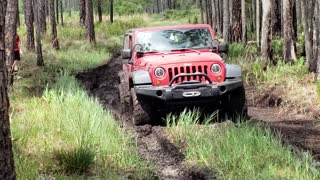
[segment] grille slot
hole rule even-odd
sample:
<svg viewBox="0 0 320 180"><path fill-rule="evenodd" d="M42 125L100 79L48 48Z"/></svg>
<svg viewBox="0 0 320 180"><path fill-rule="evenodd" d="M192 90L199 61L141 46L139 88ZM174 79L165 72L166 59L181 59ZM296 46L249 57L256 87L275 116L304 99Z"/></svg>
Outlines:
<svg viewBox="0 0 320 180"><path fill-rule="evenodd" d="M185 66L170 68L168 68L169 78L170 81L176 76L183 73L188 73L186 74L193 73L201 73L208 74L208 66L206 65L202 66ZM185 81L196 80L196 81L205 82L206 80L206 78L202 76L190 76L188 77L181 77L177 79L176 80L174 83L181 83Z"/></svg>

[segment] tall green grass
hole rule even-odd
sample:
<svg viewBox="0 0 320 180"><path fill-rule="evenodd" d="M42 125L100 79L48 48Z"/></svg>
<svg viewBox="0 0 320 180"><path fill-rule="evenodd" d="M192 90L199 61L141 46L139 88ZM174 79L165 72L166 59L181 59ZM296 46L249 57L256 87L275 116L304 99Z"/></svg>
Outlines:
<svg viewBox="0 0 320 180"><path fill-rule="evenodd" d="M191 112L185 112L178 117L169 117L168 122L177 122L169 125L168 133L174 143L184 148L184 153L186 157L187 164L190 166L199 166L203 168L209 169L216 173L222 179L308 179L320 179L320 172L317 168L316 163L309 153L295 153L291 146L283 145L280 139L280 135L272 133L270 129L254 125L249 123L237 124L227 123L219 125L203 125L201 126L185 122L197 122L198 115Z"/></svg>
<svg viewBox="0 0 320 180"><path fill-rule="evenodd" d="M36 57L34 52L24 50L25 54L20 64L19 74L22 78L14 83L14 91L10 93L11 105L12 134L14 146L16 171L19 179L82 179L86 178L109 179L121 179L126 176L135 179L145 179L151 175L154 167L142 159L136 150L136 145L131 133L120 127L110 112L105 110L95 98L89 97L72 75L80 71L96 67L106 62L122 42L121 34L127 29L135 27L144 23L141 19L135 23L124 20L116 20L115 25L103 24L96 26L97 45L93 46L86 40L84 28L79 25L76 16L66 17L64 27L58 26L58 35L61 48L57 50L52 49L49 34L43 36L43 51L45 67L36 67ZM23 26L18 30L24 46L26 32Z"/></svg>
<svg viewBox="0 0 320 180"><path fill-rule="evenodd" d="M24 164L20 164L22 156L29 156L32 164L40 170L36 173L31 174L36 178L45 172L52 173L63 173L72 174L91 173L102 177L106 177L122 173L130 173L134 172L137 178L146 177L150 170L147 164L145 164L135 150L135 146L130 135L117 125L110 112L104 110L97 100L89 97L85 91L81 89L79 85L75 79L68 75L62 74L52 88L46 90L42 97L29 99L23 111L15 113L13 117L12 127L12 132L15 146L19 152L17 155L17 170L19 177L24 177ZM30 172L36 172L34 169Z"/></svg>

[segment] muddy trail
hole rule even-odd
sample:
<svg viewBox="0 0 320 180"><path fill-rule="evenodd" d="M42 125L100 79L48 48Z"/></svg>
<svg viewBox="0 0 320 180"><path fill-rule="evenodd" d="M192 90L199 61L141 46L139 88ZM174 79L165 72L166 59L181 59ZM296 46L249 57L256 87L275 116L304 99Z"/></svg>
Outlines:
<svg viewBox="0 0 320 180"><path fill-rule="evenodd" d="M129 121L130 115L129 113L121 114L120 109L118 86L119 82L118 77L118 73L122 68L122 61L120 57L114 57L106 64L96 68L77 74L76 77L91 96L98 98L101 104L107 109L112 111L115 117L119 122L125 128L134 132L136 136L138 152L140 153L145 160L153 162L156 167L156 171L154 177L150 177L150 179L164 179L187 180L207 180L216 179L213 173L207 170L196 168L198 167L186 167L184 163L184 156L176 146L172 144L165 134L165 126L153 126L149 125L141 126L135 126Z"/></svg>

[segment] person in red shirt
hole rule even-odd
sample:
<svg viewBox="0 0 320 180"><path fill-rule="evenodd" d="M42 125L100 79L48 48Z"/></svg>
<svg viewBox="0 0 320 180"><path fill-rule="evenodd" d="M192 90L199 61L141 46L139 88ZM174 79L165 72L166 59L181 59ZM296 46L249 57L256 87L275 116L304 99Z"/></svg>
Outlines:
<svg viewBox="0 0 320 180"><path fill-rule="evenodd" d="M18 61L22 60L21 59L21 56L22 52L20 48L20 38L18 34L16 34L16 39L14 51L14 62L12 66L13 70L13 71L17 72L18 71L18 67L17 65Z"/></svg>

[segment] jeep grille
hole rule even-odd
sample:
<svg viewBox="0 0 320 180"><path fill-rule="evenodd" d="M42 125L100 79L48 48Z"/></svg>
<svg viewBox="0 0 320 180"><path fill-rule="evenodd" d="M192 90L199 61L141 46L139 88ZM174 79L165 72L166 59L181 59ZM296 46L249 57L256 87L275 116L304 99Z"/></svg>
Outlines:
<svg viewBox="0 0 320 180"><path fill-rule="evenodd" d="M176 76L183 73L189 74L190 73L201 73L208 74L208 66L206 65L202 66L184 66L180 67L168 68L168 72L170 81ZM185 81L191 81L196 80L194 81L204 82L206 81L205 77L201 76L191 76L187 77L182 77L178 78L176 82L174 83L181 83Z"/></svg>

